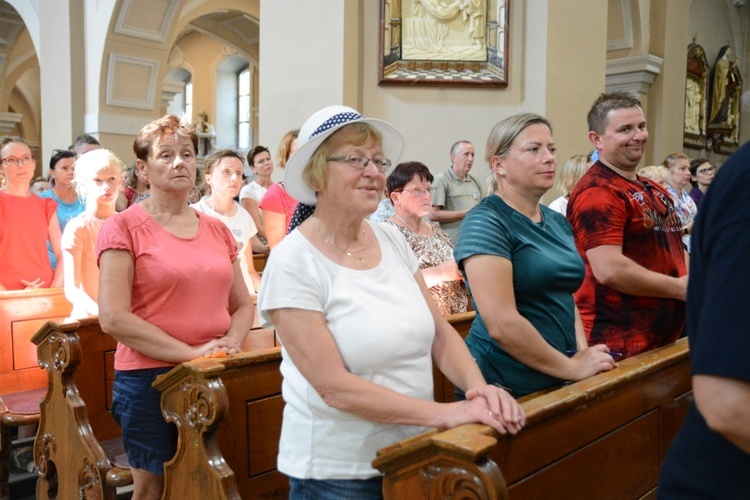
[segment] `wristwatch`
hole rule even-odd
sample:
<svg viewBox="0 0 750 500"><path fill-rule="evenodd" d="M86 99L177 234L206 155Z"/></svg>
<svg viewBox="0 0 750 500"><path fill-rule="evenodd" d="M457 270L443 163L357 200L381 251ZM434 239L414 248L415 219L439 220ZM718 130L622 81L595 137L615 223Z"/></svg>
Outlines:
<svg viewBox="0 0 750 500"><path fill-rule="evenodd" d="M687 235L689 234L688 227L686 226L684 227L683 228L683 232L682 230L683 235Z"/></svg>

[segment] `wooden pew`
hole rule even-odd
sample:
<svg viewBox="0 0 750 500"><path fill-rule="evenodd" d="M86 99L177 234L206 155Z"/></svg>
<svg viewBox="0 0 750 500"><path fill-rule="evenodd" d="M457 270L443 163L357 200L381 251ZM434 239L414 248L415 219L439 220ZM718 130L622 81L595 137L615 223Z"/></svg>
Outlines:
<svg viewBox="0 0 750 500"><path fill-rule="evenodd" d="M31 339L38 347L39 363L48 373L48 391L41 404L41 416L34 447L34 454L40 475L37 485L37 498L95 498L116 499L116 488L132 484L132 475L123 454L119 428L110 414L116 340L101 331L97 317L60 323L52 322L45 324Z"/></svg>
<svg viewBox="0 0 750 500"><path fill-rule="evenodd" d="M444 432L432 431L381 450L372 465L384 473L384 495L385 499L443 498L655 498L661 462L689 407L692 398L687 340L682 338L674 344L642 354L621 362L619 368L555 390L530 395L522 400L527 416L527 427L514 437L500 437L489 427L482 425L465 425Z"/></svg>
<svg viewBox="0 0 750 500"><path fill-rule="evenodd" d="M286 498L288 491L288 480L275 469L284 403L281 395L280 352L278 348L242 353L228 358L204 359L184 363L157 379L154 386L162 392L162 408L165 418L177 425L179 432L178 450L173 460L165 465L165 499L204 498ZM448 318L463 336L467 335L474 312ZM444 377L436 370L436 382L441 382L441 390L448 390L452 401L454 388L444 389Z"/></svg>
<svg viewBox="0 0 750 500"><path fill-rule="evenodd" d="M36 347L30 340L34 332L48 320L64 318L70 314L72 307L65 297L62 288L0 292L0 498L8 498L10 493L9 489L10 461L12 444L11 437L13 427L36 424L39 419L38 403L46 386L46 373L38 367Z"/></svg>
<svg viewBox="0 0 750 500"><path fill-rule="evenodd" d="M269 254L253 254L254 265L257 272L260 273L264 270Z"/></svg>
<svg viewBox="0 0 750 500"><path fill-rule="evenodd" d="M179 432L178 449L173 459L165 465L165 499L205 498L218 499L253 498L286 498L288 494L288 480L275 468L284 402L281 397L280 347L265 350L245 352L226 358L204 359L183 363L168 373L157 377L154 386L162 392L162 411L167 420L176 424Z"/></svg>
<svg viewBox="0 0 750 500"><path fill-rule="evenodd" d="M36 347L30 340L35 332L47 321L63 319L70 314L72 307L65 297L62 288L0 292L0 394L6 394L46 387L46 373L38 366Z"/></svg>
<svg viewBox="0 0 750 500"><path fill-rule="evenodd" d="M41 474L37 488L37 498L78 498L78 492L82 491L93 498L116 498L116 488L132 484L132 477L120 440L120 429L111 417L112 388L114 377L114 353L118 342L101 331L97 318L93 317L76 321L70 320L63 323L48 322L31 339L38 345L40 364L47 370L49 390L42 404L42 415L35 445L35 457ZM243 348L248 350L275 346L274 330L260 329L256 318L256 327L249 333Z"/></svg>
<svg viewBox="0 0 750 500"><path fill-rule="evenodd" d="M435 401L440 402L451 402L455 401L454 392L454 385L442 374L438 368L433 366L434 396ZM474 310L469 312L453 315L446 318L457 331L464 340L467 337L475 316Z"/></svg>

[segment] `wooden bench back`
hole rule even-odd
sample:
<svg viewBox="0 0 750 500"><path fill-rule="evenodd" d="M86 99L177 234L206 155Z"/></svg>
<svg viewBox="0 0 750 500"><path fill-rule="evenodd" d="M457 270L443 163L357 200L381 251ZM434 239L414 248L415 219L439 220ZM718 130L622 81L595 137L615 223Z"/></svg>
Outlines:
<svg viewBox="0 0 750 500"><path fill-rule="evenodd" d="M432 431L382 450L372 465L385 474L384 495L386 499L467 497L476 498L532 498L637 498L655 495L662 460L688 409L692 395L687 340L683 338L674 344L642 354L621 362L619 368L555 390L531 395L521 400L527 415L527 427L514 437L500 437L489 427L482 425L465 425L443 432Z"/></svg>
<svg viewBox="0 0 750 500"><path fill-rule="evenodd" d="M276 468L276 463L284 403L281 394L282 377L279 368L281 360L280 347L270 349L246 352L228 358L205 359L184 363L157 379L154 386L162 392L162 409L166 419L176 424L179 431L178 450L173 460L165 465L165 498L184 500L184 498L226 498L287 497L288 481ZM474 312L449 318L450 322L465 336L474 317ZM435 379L443 391L446 381L437 370ZM451 399L453 390L451 385L449 390Z"/></svg>
<svg viewBox="0 0 750 500"><path fill-rule="evenodd" d="M434 400L438 402L451 402L455 401L454 392L454 385L442 374L438 368L433 366ZM447 317L448 322L452 325L463 339L467 337L475 316L474 310L469 312L453 315Z"/></svg>
<svg viewBox="0 0 750 500"><path fill-rule="evenodd" d="M162 410L166 419L176 424L179 432L178 449L174 458L165 465L165 499L206 498L216 499L270 497L285 498L288 492L288 483L285 477L275 469L283 407L281 396L280 347L265 350L246 352L223 359L204 359L183 363L168 373L157 378L154 386L162 392Z"/></svg>
<svg viewBox="0 0 750 500"><path fill-rule="evenodd" d="M36 346L31 342L32 335L47 321L63 319L70 314L72 307L65 297L62 288L0 292L0 394L5 394L47 387L47 373L39 369Z"/></svg>
<svg viewBox="0 0 750 500"><path fill-rule="evenodd" d="M114 371L113 364L116 341L101 331L96 317L62 323L47 322L31 339L38 347L39 363L48 373L48 392L41 404L41 416L35 444L35 459L40 470L36 498L75 498L79 492L93 498L116 498L116 489L108 485L106 476L114 469L99 442L120 437L120 429L110 415L111 393Z"/></svg>

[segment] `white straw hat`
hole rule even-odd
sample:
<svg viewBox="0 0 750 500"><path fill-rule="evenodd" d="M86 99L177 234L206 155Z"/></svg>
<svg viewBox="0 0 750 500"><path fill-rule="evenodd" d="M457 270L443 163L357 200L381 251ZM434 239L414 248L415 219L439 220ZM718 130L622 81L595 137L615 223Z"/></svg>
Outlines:
<svg viewBox="0 0 750 500"><path fill-rule="evenodd" d="M330 135L343 126L353 123L366 123L372 126L382 134L384 156L389 159L395 164L399 159L403 150L404 142L403 137L397 129L385 121L364 117L352 108L344 106L329 106L315 113L306 121L300 130L297 140L297 148L295 152L289 159L285 168L284 186L291 196L301 203L312 206L317 204L316 193L304 182L302 173L317 149Z"/></svg>

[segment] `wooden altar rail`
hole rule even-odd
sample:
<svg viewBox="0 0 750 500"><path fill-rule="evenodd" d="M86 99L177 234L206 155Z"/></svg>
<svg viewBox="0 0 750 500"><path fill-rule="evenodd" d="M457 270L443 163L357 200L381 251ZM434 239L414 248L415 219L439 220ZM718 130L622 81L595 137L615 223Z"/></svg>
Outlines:
<svg viewBox="0 0 750 500"><path fill-rule="evenodd" d="M500 437L489 427L482 425L466 425L442 432L432 431L381 450L372 464L385 475L383 492L386 499L451 498L493 499L498 498L540 499L551 498L655 498L661 462L687 411L692 397L687 340L682 338L674 344L642 354L621 362L619 368L555 390L531 395L522 401L527 415L527 426L515 437Z"/></svg>
<svg viewBox="0 0 750 500"><path fill-rule="evenodd" d="M288 494L288 480L275 469L284 403L281 396L280 348L247 352L225 358L204 359L183 363L168 373L157 378L154 386L162 392L162 410L166 419L176 424L179 431L178 451L173 459L165 465L165 499L205 498L220 499L253 498L286 498ZM449 320L464 337L468 332L474 313L452 316ZM436 370L436 397L443 397L445 384L450 385L446 395L452 400L453 388Z"/></svg>

